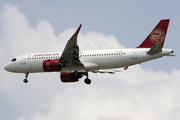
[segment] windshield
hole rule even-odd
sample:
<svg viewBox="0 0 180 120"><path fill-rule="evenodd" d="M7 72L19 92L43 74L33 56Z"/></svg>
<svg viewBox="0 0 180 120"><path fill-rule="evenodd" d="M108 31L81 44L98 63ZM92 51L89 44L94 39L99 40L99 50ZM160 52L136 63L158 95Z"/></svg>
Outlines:
<svg viewBox="0 0 180 120"><path fill-rule="evenodd" d="M13 62L17 61L16 60L16 58L14 58L10 61Z"/></svg>

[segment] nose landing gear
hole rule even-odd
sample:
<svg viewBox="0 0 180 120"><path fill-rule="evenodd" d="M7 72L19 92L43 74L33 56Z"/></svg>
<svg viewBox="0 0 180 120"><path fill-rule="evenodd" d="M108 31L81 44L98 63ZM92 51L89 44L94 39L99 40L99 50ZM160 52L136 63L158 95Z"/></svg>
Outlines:
<svg viewBox="0 0 180 120"><path fill-rule="evenodd" d="M28 83L28 80L27 80L29 73L27 71L25 74L25 79L23 81L24 83Z"/></svg>

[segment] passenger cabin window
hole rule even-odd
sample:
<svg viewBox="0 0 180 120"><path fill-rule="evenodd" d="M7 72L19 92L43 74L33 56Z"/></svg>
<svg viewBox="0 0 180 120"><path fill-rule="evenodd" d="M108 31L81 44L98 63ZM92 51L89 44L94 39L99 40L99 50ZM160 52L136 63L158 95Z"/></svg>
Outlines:
<svg viewBox="0 0 180 120"><path fill-rule="evenodd" d="M10 61L13 62L14 62L18 59L14 58Z"/></svg>

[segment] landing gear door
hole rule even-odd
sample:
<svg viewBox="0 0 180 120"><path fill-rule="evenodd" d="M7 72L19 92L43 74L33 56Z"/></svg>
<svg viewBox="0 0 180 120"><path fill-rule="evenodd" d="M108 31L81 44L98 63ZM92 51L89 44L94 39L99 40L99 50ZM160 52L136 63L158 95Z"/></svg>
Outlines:
<svg viewBox="0 0 180 120"><path fill-rule="evenodd" d="M23 56L22 55L20 63L21 65L25 65L26 63L26 58L27 57Z"/></svg>
<svg viewBox="0 0 180 120"><path fill-rule="evenodd" d="M131 52L131 59L137 59L137 50L135 49L134 48Z"/></svg>

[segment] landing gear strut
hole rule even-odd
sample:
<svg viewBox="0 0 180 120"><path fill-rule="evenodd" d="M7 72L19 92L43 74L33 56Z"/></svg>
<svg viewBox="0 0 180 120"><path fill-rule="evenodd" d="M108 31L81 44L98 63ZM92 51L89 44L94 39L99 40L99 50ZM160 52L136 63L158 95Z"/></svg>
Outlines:
<svg viewBox="0 0 180 120"><path fill-rule="evenodd" d="M88 72L85 72L84 75L88 78L85 78L84 82L89 85L90 83L91 85L91 81L88 77Z"/></svg>
<svg viewBox="0 0 180 120"><path fill-rule="evenodd" d="M27 71L25 74L25 79L23 81L24 83L28 83L28 80L27 80L29 73Z"/></svg>
<svg viewBox="0 0 180 120"><path fill-rule="evenodd" d="M79 72L78 71L74 71L73 75L74 73L74 76L78 77L79 76Z"/></svg>
<svg viewBox="0 0 180 120"><path fill-rule="evenodd" d="M81 75L84 75L88 78L85 78L84 82L89 85L90 83L91 85L91 81L88 77L88 72L82 72L74 71L73 74L77 79L79 79L83 76Z"/></svg>

